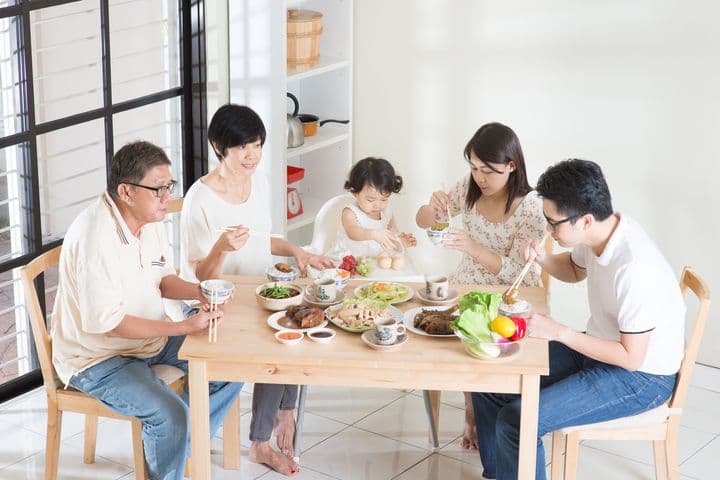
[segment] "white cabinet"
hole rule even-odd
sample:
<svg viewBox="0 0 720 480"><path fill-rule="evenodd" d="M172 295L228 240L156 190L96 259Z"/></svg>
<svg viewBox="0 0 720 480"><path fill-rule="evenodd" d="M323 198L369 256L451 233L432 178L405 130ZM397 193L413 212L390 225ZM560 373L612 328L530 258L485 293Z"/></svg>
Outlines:
<svg viewBox="0 0 720 480"><path fill-rule="evenodd" d="M313 220L322 204L333 196L343 193L343 185L352 162L352 122L348 125L329 123L319 127L316 136L306 137L303 146L287 149L286 113L292 113L292 101L286 97L286 91L293 94L299 99L300 113L317 115L321 119L352 120L353 13L353 0L251 0L246 2L229 2L229 58L230 98L232 102L249 105L259 113L266 125L268 135L264 149L264 159L258 174L268 175L273 194L272 216L274 232L286 234L293 243L306 244L311 240ZM313 10L323 13L319 64L310 69L287 69L286 64L286 17L288 7ZM305 213L288 220L286 214L287 165L304 168L304 179L289 186L297 189Z"/></svg>

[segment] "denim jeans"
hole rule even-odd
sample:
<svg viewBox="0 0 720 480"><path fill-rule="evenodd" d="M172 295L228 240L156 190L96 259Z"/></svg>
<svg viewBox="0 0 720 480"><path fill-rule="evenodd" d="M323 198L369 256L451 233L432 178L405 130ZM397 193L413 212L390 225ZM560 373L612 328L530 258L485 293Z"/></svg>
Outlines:
<svg viewBox="0 0 720 480"><path fill-rule="evenodd" d="M660 406L668 400L674 388L676 375L656 375L640 372L632 372L620 367L593 360L557 342L550 342L549 349L550 376L541 377L540 388L536 467L536 480L546 480L545 457L541 436L565 427L605 421L636 414ZM490 479L509 480L518 478L518 464L520 409L520 397L515 394L472 393L473 407L475 415L480 455L484 470L483 476Z"/></svg>
<svg viewBox="0 0 720 480"><path fill-rule="evenodd" d="M143 424L143 446L149 475L152 480L183 480L185 458L189 452L189 412L187 391L181 396L176 395L165 383L156 376L150 367L155 364L169 364L188 372L187 361L177 359L177 354L185 336L168 337L168 342L158 355L148 358L141 358L130 356L115 356L74 375L70 380L70 385L96 398L113 410L123 415L139 418ZM210 402L210 431L212 439L226 413L240 392L242 383L211 382L209 386Z"/></svg>

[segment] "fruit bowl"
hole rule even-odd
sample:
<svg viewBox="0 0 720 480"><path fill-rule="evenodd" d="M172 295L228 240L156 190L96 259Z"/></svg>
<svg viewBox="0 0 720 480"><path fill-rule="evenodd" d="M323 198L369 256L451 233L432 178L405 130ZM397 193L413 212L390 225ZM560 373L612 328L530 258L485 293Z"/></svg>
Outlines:
<svg viewBox="0 0 720 480"><path fill-rule="evenodd" d="M466 352L470 355L477 358L485 360L497 360L510 357L518 353L526 336L514 341L493 334L493 342L483 342L476 339L468 337L458 330L455 330L455 334L461 339Z"/></svg>

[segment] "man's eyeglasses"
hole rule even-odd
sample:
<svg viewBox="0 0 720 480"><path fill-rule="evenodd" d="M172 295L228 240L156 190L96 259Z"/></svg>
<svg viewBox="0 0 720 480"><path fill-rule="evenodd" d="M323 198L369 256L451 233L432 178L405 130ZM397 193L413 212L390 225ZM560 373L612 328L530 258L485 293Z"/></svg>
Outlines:
<svg viewBox="0 0 720 480"><path fill-rule="evenodd" d="M167 194L172 194L178 181L172 180L168 185L164 185L159 187L151 187L139 184L127 182L122 182L130 185L143 188L154 192L154 194L157 198L161 198Z"/></svg>
<svg viewBox="0 0 720 480"><path fill-rule="evenodd" d="M557 229L558 226L562 224L567 222L571 222L581 217L582 217L583 214L578 214L572 215L561 220L555 221L550 220L543 212L543 214L549 226L551 227L553 231Z"/></svg>

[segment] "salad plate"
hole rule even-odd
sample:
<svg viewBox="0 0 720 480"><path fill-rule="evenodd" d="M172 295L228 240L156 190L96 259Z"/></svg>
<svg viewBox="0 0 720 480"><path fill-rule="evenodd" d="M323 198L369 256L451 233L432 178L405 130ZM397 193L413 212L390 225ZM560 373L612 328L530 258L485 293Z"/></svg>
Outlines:
<svg viewBox="0 0 720 480"><path fill-rule="evenodd" d="M390 282L375 281L357 287L354 291L355 296L359 298L363 298L385 302L389 304L396 304L405 302L414 297L414 289L400 283Z"/></svg>

